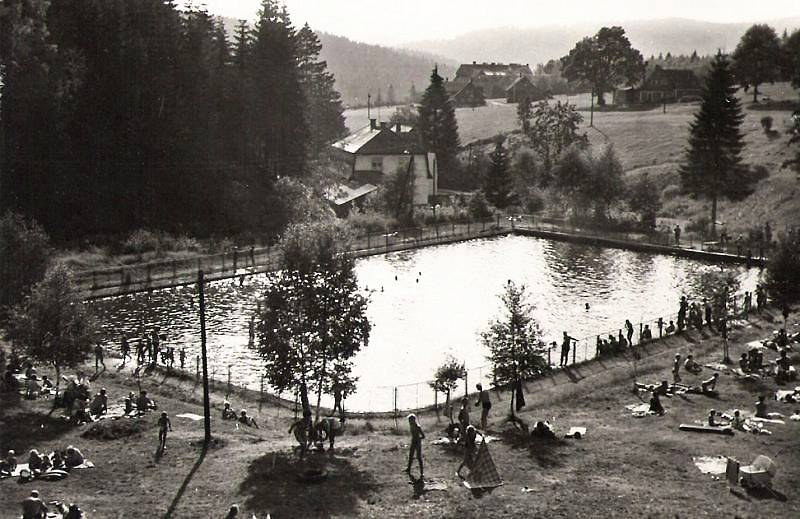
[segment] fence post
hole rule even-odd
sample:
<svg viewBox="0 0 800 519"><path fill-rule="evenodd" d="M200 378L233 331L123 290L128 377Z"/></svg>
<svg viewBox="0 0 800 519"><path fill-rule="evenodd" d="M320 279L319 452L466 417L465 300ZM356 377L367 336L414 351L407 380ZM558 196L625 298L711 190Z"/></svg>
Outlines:
<svg viewBox="0 0 800 519"><path fill-rule="evenodd" d="M199 379L200 373L200 357L198 354L196 357L196 379Z"/></svg>
<svg viewBox="0 0 800 519"><path fill-rule="evenodd" d="M397 395L397 388L395 385L394 390L394 415L395 429L399 428L398 427L398 416Z"/></svg>
<svg viewBox="0 0 800 519"><path fill-rule="evenodd" d="M238 264L238 247L234 247L233 254L233 272L235 276Z"/></svg>
<svg viewBox="0 0 800 519"><path fill-rule="evenodd" d="M573 355L572 364L574 365L576 362L576 353L578 344L576 343L573 347L573 352L572 350Z"/></svg>
<svg viewBox="0 0 800 519"><path fill-rule="evenodd" d="M225 255L224 251L221 255L222 268L222 272L224 273L226 269L225 260Z"/></svg>
<svg viewBox="0 0 800 519"><path fill-rule="evenodd" d="M367 237L367 249L370 249L371 247L371 236L368 232Z"/></svg>
<svg viewBox="0 0 800 519"><path fill-rule="evenodd" d="M197 271L203 270L202 269L201 258L198 257L197 262Z"/></svg>

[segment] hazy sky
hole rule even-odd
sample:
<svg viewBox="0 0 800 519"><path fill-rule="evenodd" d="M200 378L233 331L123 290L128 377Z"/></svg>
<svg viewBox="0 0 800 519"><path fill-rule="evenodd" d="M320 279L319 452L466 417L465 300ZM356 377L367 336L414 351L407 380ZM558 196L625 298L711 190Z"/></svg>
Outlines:
<svg viewBox="0 0 800 519"><path fill-rule="evenodd" d="M502 26L530 27L534 26L583 22L617 22L668 17L680 17L719 22L751 22L800 15L800 0L490 0L285 0L293 21L298 27L307 22L316 30L321 30L361 41L391 45L414 40L447 38L472 30ZM211 13L238 18L253 19L261 0L193 0L197 3L205 3Z"/></svg>

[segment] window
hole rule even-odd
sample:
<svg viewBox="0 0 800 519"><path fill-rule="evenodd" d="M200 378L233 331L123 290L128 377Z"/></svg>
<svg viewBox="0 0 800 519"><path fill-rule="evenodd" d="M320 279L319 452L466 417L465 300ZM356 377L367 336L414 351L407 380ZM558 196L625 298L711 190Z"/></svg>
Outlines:
<svg viewBox="0 0 800 519"><path fill-rule="evenodd" d="M376 157L372 157L371 160L371 170L374 171L382 171L383 169L383 157L378 156Z"/></svg>

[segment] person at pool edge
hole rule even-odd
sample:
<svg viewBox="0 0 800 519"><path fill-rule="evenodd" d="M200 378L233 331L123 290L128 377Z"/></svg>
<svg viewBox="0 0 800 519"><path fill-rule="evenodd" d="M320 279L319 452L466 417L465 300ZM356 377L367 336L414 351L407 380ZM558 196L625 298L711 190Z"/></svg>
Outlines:
<svg viewBox="0 0 800 519"><path fill-rule="evenodd" d="M569 354L571 342L577 342L577 340L569 336L565 330L563 333L563 338L561 348L560 366L565 367L568 363L569 358Z"/></svg>
<svg viewBox="0 0 800 519"><path fill-rule="evenodd" d="M487 421L488 417L492 404L490 398L489 392L483 389L482 384L478 383L475 388L479 391L478 400L474 406L482 406L481 419L481 429L485 431L487 427Z"/></svg>

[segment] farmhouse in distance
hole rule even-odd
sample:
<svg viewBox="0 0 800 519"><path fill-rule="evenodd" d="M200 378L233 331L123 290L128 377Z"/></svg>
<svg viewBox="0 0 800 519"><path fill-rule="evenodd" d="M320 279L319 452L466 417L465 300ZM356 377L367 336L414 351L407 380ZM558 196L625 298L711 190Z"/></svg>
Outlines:
<svg viewBox="0 0 800 519"><path fill-rule="evenodd" d="M692 70L684 69L666 69L657 65L639 86L632 86L616 89L613 95L613 104L619 105L671 103L675 102L697 100L702 93L702 88L700 80Z"/></svg>
<svg viewBox="0 0 800 519"><path fill-rule="evenodd" d="M448 87L454 90L458 87L462 88L470 83L481 89L485 98L505 98L507 89L519 78L524 76L530 80L534 75L529 65L513 63L506 64L498 63L478 63L473 60L472 64L464 64L460 65L452 82L454 86Z"/></svg>

